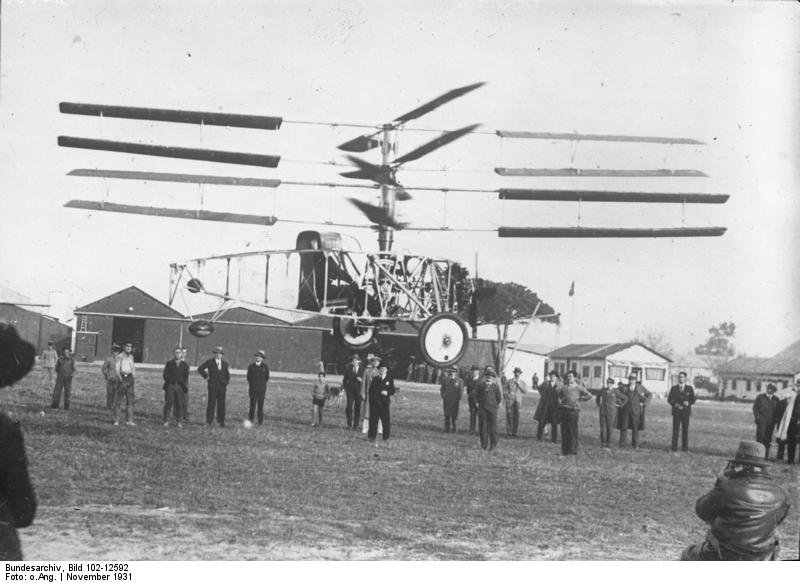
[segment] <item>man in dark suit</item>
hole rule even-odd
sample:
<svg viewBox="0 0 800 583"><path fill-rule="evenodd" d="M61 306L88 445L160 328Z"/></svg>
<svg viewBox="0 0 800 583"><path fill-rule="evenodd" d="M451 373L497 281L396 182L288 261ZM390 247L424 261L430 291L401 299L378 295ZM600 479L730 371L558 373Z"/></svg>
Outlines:
<svg viewBox="0 0 800 583"><path fill-rule="evenodd" d="M499 406L502 401L502 392L498 378L496 373L491 365L484 368L484 378L477 390L476 399L478 403L479 425L480 440L482 449L494 450L498 443L497 432L497 411Z"/></svg>
<svg viewBox="0 0 800 583"><path fill-rule="evenodd" d="M388 373L388 369L386 365L382 365L379 370L379 374L372 379L369 389L368 400L369 398L369 418L368 439L373 443L376 439L379 419L382 426L382 435L383 441L387 441L390 436L390 407L391 397L395 392L394 382L392 378Z"/></svg>
<svg viewBox="0 0 800 583"><path fill-rule="evenodd" d="M622 389L620 398L618 400L618 428L620 432L619 447L625 447L628 429L631 429L631 445L634 449L638 448L638 432L644 430L644 423L645 409L652 399L652 393L645 388L638 380L638 375L632 372L629 376L629 384Z"/></svg>
<svg viewBox="0 0 800 583"><path fill-rule="evenodd" d="M352 354L351 361L347 366L343 375L342 385L346 395L346 404L345 411L347 423L347 427L358 430L362 399L362 382L364 369L357 354Z"/></svg>
<svg viewBox="0 0 800 583"><path fill-rule="evenodd" d="M559 376L556 370L551 370L548 374L548 380L539 385L537 389L540 395L539 403L534 414L534 418L538 423L536 436L537 441L541 441L547 424L551 424L551 439L554 444L558 441L558 411L559 407L558 400L558 390L560 387Z"/></svg>
<svg viewBox="0 0 800 583"><path fill-rule="evenodd" d="M183 359L183 351L181 347L176 347L174 351L174 358L167 362L165 365L162 377L164 381L163 388L165 395L163 414L163 426L169 426L169 418L171 412L176 422L178 427L182 427L182 421L184 417L185 395L188 391L188 385L189 367Z"/></svg>
<svg viewBox="0 0 800 583"><path fill-rule="evenodd" d="M767 386L766 393L759 394L754 401L752 409L756 426L756 442L763 444L765 449L765 459L768 459L773 430L776 424L775 415L776 401L772 398L776 391L776 386L770 382Z"/></svg>
<svg viewBox="0 0 800 583"><path fill-rule="evenodd" d="M694 388L686 383L688 375L684 372L680 372L678 376L679 383L671 387L667 400L672 408L673 427L672 432L671 451L676 452L678 444L678 434L681 433L682 437L682 451L688 451L688 432L692 406L696 400Z"/></svg>
<svg viewBox="0 0 800 583"><path fill-rule="evenodd" d="M216 409L216 417L218 422L221 427L225 427L225 412L226 390L230 380L229 364L223 359L224 351L222 347L215 347L213 351L214 356L203 363L198 368L198 373L208 382L208 401L206 415L206 421L208 426L212 425Z"/></svg>
<svg viewBox="0 0 800 583"><path fill-rule="evenodd" d="M250 364L247 370L247 377L250 403L248 420L252 423L257 409L258 421L259 426L263 424L263 408L266 391L270 373L269 368L264 360L265 354L264 350L260 350L255 353L255 358L254 362Z"/></svg>

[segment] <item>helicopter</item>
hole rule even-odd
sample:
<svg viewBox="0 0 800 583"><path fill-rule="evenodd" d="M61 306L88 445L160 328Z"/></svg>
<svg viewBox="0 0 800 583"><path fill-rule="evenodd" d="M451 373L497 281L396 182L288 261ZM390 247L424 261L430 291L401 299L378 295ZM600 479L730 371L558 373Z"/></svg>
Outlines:
<svg viewBox="0 0 800 583"><path fill-rule="evenodd" d="M340 174L353 182L337 183L280 180L271 178L94 169L72 169L70 176L237 186L275 189L284 184L380 190L379 206L352 197L347 200L366 217L366 224L322 223L335 226L369 228L378 232L378 251L364 251L356 241L333 231L301 231L293 249L250 251L202 257L170 264L170 302L200 294L219 303L211 319L194 319L188 330L198 338L213 334L215 321L234 305L283 311L298 316L322 316L330 319L334 336L346 348L356 352L375 344L380 334L405 321L417 330L419 350L427 363L438 368L458 363L470 342L467 324L461 316L475 301L475 289L462 267L451 260L392 250L396 231L456 231L447 227L421 227L398 220L397 206L419 190L468 190L404 185L398 176L404 165L480 130L480 123L444 131L434 139L392 159L396 146L396 133L412 121L485 85L481 82L455 88L386 123L367 127L372 130L338 145L354 169ZM276 131L285 123L282 117L64 102L59 104L60 113L68 114ZM502 188L492 190L468 189L472 191L496 193L501 200L636 203L724 204L729 198L727 194L636 192L630 191ZM277 169L281 156L273 155L58 136L58 146ZM722 236L725 227L663 228L525 227L499 227L495 229L499 237L593 238L692 237ZM279 221L312 224L305 220L279 219L274 216L134 205L90 200L69 200L64 207L88 210L257 225L269 228ZM494 168L498 176L642 176L697 177L706 175L698 170L645 170ZM676 144L703 144L690 138L496 131L498 137L555 140L619 141ZM355 155L379 148L381 155L380 165ZM535 310L534 318L547 319L556 315ZM276 281L287 284L276 294Z"/></svg>

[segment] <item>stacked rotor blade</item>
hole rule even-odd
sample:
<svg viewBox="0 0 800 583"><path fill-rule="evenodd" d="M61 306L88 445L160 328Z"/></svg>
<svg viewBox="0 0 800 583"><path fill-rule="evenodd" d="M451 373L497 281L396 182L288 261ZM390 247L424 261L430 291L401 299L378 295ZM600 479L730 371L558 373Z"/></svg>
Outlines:
<svg viewBox="0 0 800 583"><path fill-rule="evenodd" d="M59 106L60 113L103 117L228 127L261 130L279 130L283 121L281 117L183 110L62 102ZM274 155L174 146L169 146L68 136L58 136L58 146L149 156L271 168L277 167L281 156ZM275 217L160 207L152 207L81 200L73 200L66 203L67 207L129 214L262 225L271 225L275 223ZM281 180L192 174L89 169L78 169L69 173L74 176L78 176L205 184L265 187L274 188L281 184Z"/></svg>

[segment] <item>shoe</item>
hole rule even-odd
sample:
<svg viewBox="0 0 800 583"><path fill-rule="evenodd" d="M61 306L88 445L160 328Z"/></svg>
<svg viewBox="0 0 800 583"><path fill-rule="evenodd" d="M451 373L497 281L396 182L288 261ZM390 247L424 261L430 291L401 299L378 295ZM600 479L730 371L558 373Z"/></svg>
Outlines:
<svg viewBox="0 0 800 583"><path fill-rule="evenodd" d="M163 425L164 427L168 427L169 426L169 422L164 422Z"/></svg>
<svg viewBox="0 0 800 583"><path fill-rule="evenodd" d="M119 422L118 421L114 421L113 424L114 426L118 426L119 424Z"/></svg>
<svg viewBox="0 0 800 583"><path fill-rule="evenodd" d="M131 426L136 426L136 423L132 421L128 421L127 423L126 421L126 425Z"/></svg>
<svg viewBox="0 0 800 583"><path fill-rule="evenodd" d="M184 427L183 426L180 422L178 424L177 422L177 427L180 428Z"/></svg>

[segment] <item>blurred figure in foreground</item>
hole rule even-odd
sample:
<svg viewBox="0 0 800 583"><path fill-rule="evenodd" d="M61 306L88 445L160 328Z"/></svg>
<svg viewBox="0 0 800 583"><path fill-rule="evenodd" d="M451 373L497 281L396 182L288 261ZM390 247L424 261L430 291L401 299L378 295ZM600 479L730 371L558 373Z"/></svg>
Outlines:
<svg viewBox="0 0 800 583"><path fill-rule="evenodd" d="M22 552L16 529L28 526L33 522L36 509L36 500L27 470L27 461L20 424L4 414L0 414L0 561L13 561L22 560ZM35 359L35 348L21 339L14 327L0 323L0 388L8 386L22 379L32 369Z"/></svg>
<svg viewBox="0 0 800 583"><path fill-rule="evenodd" d="M741 441L734 457L728 464L712 490L697 500L696 513L710 528L703 542L688 546L681 555L681 560L701 561L734 560L762 561L777 560L779 552L779 542L776 533L778 525L786 518L790 507L786 494L766 472L767 464L764 445L756 442Z"/></svg>

